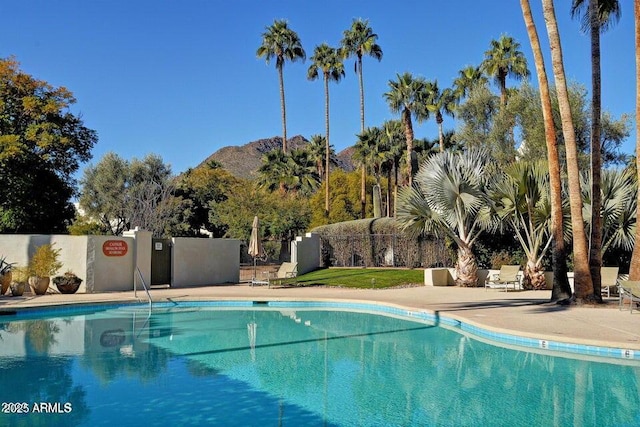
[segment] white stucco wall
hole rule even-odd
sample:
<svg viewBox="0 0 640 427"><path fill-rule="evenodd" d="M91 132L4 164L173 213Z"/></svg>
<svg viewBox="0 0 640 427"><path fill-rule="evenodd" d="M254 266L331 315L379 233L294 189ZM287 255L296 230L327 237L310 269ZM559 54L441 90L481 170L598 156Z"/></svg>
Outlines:
<svg viewBox="0 0 640 427"><path fill-rule="evenodd" d="M320 267L321 256L320 251L321 251L320 238L318 234L312 233L308 233L304 236L298 236L291 244L291 261L297 263L297 274L301 275L315 270Z"/></svg>
<svg viewBox="0 0 640 427"><path fill-rule="evenodd" d="M129 237L109 236L88 236L87 253L87 276L86 285L87 292L95 293L97 292L118 291L133 290L134 259L134 239ZM128 247L127 254L120 256L108 256L104 254L103 245L108 241L125 241Z"/></svg>
<svg viewBox="0 0 640 427"><path fill-rule="evenodd" d="M179 287L231 283L239 283L240 256L240 240L230 239L207 239L185 238L172 238L172 287Z"/></svg>
<svg viewBox="0 0 640 427"><path fill-rule="evenodd" d="M16 266L27 266L31 256L34 254L37 247L46 244L52 244L55 249L60 249L59 260L63 265L56 275L62 275L67 271L71 271L83 280L78 292L86 292L86 284L87 236L51 235L2 235L0 238L0 256L6 256L6 262L15 263Z"/></svg>

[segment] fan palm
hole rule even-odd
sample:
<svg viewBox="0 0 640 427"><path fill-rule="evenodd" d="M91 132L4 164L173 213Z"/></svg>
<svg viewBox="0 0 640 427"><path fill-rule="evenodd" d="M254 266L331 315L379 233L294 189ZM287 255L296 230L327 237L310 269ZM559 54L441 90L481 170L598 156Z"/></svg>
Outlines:
<svg viewBox="0 0 640 427"><path fill-rule="evenodd" d="M548 165L544 162L531 163L527 162L517 162L508 166L504 172L503 179L499 181L492 195L495 203L497 213L501 219L507 222L514 232L516 237L527 257L527 263L524 270L524 288L529 289L543 289L545 285L544 271L542 265L542 261L552 242L550 191L548 171Z"/></svg>
<svg viewBox="0 0 640 427"><path fill-rule="evenodd" d="M442 122L443 124L443 113L453 117L456 107L456 97L454 92L451 88L446 88L440 91L437 81L433 82L427 82L427 87L428 95L426 108L431 113L435 114L436 123L438 124L438 128L440 151L444 151L444 138Z"/></svg>
<svg viewBox="0 0 640 427"><path fill-rule="evenodd" d="M471 249L482 231L496 227L496 218L493 214L492 203L489 193L494 177L488 173L486 167L491 162L487 151L482 149L473 149L468 151L458 153L442 152L429 157L421 166L415 178L415 185L401 188L398 201L398 221L403 229L415 235L422 233L443 233L451 237L459 248L456 266L456 283L461 286L476 286L478 279L476 258Z"/></svg>
<svg viewBox="0 0 640 427"><path fill-rule="evenodd" d="M592 202L593 206L590 231L589 265L593 282L594 294L600 295L601 283L600 270L602 266L602 247L603 243L602 226L602 219L599 214L602 204L600 187L602 183L602 158L601 129L601 97L600 32L604 32L615 21L620 19L621 11L619 2L615 0L573 0L571 12L572 17L582 16L582 29L590 33L592 85L591 122L591 137L590 141L592 186L591 193L593 197Z"/></svg>
<svg viewBox="0 0 640 427"><path fill-rule="evenodd" d="M276 67L278 72L279 82L283 131L282 152L287 153L286 113L283 71L284 65L286 61L295 62L299 60L305 61L306 55L301 43L300 39L296 33L288 27L288 23L284 20L275 20L271 26L267 27L265 32L262 35L262 43L256 53L259 58L264 57L268 65L275 57Z"/></svg>
<svg viewBox="0 0 640 427"><path fill-rule="evenodd" d="M344 31L340 50L344 59L356 55L356 60L354 67L355 71L358 76L360 97L360 110L361 132L365 132L365 105L364 101L363 62L362 60L365 55L370 56L379 61L382 59L383 53L381 48L377 43L378 36L374 33L367 20L357 19L353 19L350 29ZM363 165L361 172L361 218L365 218L366 200L366 171Z"/></svg>
<svg viewBox="0 0 640 427"><path fill-rule="evenodd" d="M316 165L316 172L322 181L326 180L325 171L326 145L326 141L325 137L316 134L311 136L310 142L306 145L306 150L308 151L309 155ZM337 166L337 159L333 145L329 145L330 153L330 165Z"/></svg>
<svg viewBox="0 0 640 427"><path fill-rule="evenodd" d="M429 117L429 112L426 108L427 90L427 83L422 77L415 77L410 73L405 73L401 75L399 73L396 81L390 80L389 83L390 90L384 96L393 113L401 113L401 118L404 128L407 150L406 160L408 168L408 185L411 187L414 173L415 154L413 150L413 145L414 135L412 123L412 115L419 123Z"/></svg>
<svg viewBox="0 0 640 427"><path fill-rule="evenodd" d="M325 213L328 217L329 211L329 176L330 170L329 166L330 162L329 102L329 81L339 82L341 78L345 76L344 67L341 57L337 50L324 43L315 48L313 56L311 57L312 63L308 70L308 79L315 80L322 74L324 83L325 101L325 143L326 147L325 152L325 173L326 177L325 196Z"/></svg>
<svg viewBox="0 0 640 427"><path fill-rule="evenodd" d="M481 66L482 70L488 75L494 77L500 88L501 94L501 105L506 105L507 101L507 93L506 80L508 76L517 79L528 78L530 74L525 56L520 50L520 44L511 37L503 34L498 40L492 40L490 49L485 52L485 59Z"/></svg>
<svg viewBox="0 0 640 427"><path fill-rule="evenodd" d="M602 240L601 257L610 247L619 248L630 251L634 248L636 221L635 213L637 206L637 185L633 176L629 171L605 170L602 175L601 196L602 201L600 214L602 225ZM592 217L593 203L592 193L593 189L588 174L582 174L582 187L584 203L583 208L583 214L589 225Z"/></svg>

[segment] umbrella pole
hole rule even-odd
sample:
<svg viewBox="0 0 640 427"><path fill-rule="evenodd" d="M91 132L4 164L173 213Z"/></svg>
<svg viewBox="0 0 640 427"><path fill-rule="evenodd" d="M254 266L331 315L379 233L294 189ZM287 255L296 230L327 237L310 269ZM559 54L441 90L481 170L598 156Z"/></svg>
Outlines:
<svg viewBox="0 0 640 427"><path fill-rule="evenodd" d="M256 277L256 257L255 256L253 257L254 265L253 278L255 281Z"/></svg>

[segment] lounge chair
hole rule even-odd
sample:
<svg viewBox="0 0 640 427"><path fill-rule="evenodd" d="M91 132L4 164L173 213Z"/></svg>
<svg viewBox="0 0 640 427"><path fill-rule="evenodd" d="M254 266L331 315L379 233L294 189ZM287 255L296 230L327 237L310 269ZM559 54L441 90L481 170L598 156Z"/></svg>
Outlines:
<svg viewBox="0 0 640 427"><path fill-rule="evenodd" d="M630 303L630 312L632 313L634 307L634 303L640 303L640 281L635 281L623 280L619 282L619 307L621 311L623 307L624 299L629 299Z"/></svg>
<svg viewBox="0 0 640 427"><path fill-rule="evenodd" d="M266 285L270 287L272 283L282 283L285 279L295 278L297 275L297 263L293 262L284 262L275 273L269 272L264 272L264 278L262 279L253 278L251 282L251 286L258 285Z"/></svg>
<svg viewBox="0 0 640 427"><path fill-rule="evenodd" d="M606 293L607 298L609 298L613 289L617 286L619 267L601 267L601 292L602 294Z"/></svg>
<svg viewBox="0 0 640 427"><path fill-rule="evenodd" d="M514 290L516 290L520 287L521 289L521 284L519 276L520 266L518 265L502 265L499 273L487 278L485 282L485 291L488 287L492 288L497 287L505 287L505 292L508 291L509 285L513 285Z"/></svg>

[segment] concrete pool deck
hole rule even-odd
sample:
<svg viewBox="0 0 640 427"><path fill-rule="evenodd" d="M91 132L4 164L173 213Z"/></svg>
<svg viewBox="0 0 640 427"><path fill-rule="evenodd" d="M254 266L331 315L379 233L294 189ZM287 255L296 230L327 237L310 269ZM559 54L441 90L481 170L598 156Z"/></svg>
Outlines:
<svg viewBox="0 0 640 427"><path fill-rule="evenodd" d="M427 310L497 332L532 338L569 343L621 348L640 351L640 309L629 313L628 303L624 311L618 310L618 297L608 299L606 305L595 307L561 306L549 303L550 291L528 291L508 292L478 288L440 287L414 287L397 289L357 289L318 287L285 287L281 288L253 287L246 284L209 286L171 289L151 289L153 302L213 300L306 301L327 301L376 303L416 310ZM137 300L133 291L108 293L63 295L59 294L49 294L41 296L27 295L20 297L0 296L0 311L32 307L40 307L73 304L109 303L147 301L144 291L139 291Z"/></svg>

